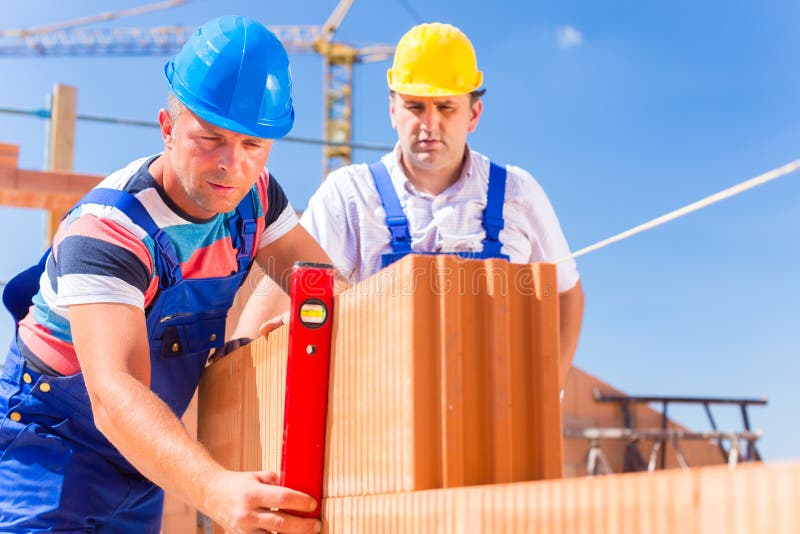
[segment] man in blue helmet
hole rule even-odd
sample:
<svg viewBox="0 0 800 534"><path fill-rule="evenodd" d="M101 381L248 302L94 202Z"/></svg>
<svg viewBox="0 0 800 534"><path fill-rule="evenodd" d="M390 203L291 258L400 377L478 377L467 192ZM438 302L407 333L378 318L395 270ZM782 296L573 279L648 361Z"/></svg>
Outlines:
<svg viewBox="0 0 800 534"><path fill-rule="evenodd" d="M477 259L503 258L516 263L552 262L571 254L553 207L539 184L527 171L513 165L499 165L467 145L468 134L475 131L483 110L483 79L472 44L464 33L450 24L434 23L415 26L403 36L396 47L393 64L388 73L390 122L399 135L396 148L373 165L357 164L334 170L310 200L300 222L322 245L341 274L358 283L408 253L451 254ZM582 318L584 298L576 263L570 259L557 265L561 337L560 384L563 389L578 341Z"/></svg>
<svg viewBox="0 0 800 534"><path fill-rule="evenodd" d="M168 108L158 111L165 151L155 156L139 159L107 177L64 217L50 249L39 264L10 281L2 298L19 324L0 379L0 532L159 532L164 487L232 532L315 532L320 522L274 510L311 511L319 504L305 494L276 486L276 474L264 472L235 472L224 469L186 432L179 419L192 397L210 351L224 346L226 315L235 294L254 261L285 289L294 261L330 262L329 258L300 225L282 189L264 168L274 140L287 134L294 121L288 58L279 40L262 25L245 17L225 16L202 25L164 69L171 91Z"/></svg>

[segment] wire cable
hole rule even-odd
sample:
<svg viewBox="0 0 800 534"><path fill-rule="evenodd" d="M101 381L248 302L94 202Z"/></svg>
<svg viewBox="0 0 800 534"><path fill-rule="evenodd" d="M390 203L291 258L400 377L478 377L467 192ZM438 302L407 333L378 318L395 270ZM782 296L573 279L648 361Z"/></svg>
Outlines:
<svg viewBox="0 0 800 534"><path fill-rule="evenodd" d="M800 159L798 159L721 191L632 228L579 250L554 262L558 264L578 257L641 233L731 197L796 171L800 166Z"/></svg>
<svg viewBox="0 0 800 534"><path fill-rule="evenodd" d="M334 147L349 147L355 149L360 149L381 152L390 152L395 147L366 143L348 143L336 142L304 137L291 136L281 137L281 141L296 143L331 146ZM139 127L159 128L159 124L152 121L110 117L82 114L76 114L76 119L92 122L96 122ZM25 109L0 107L0 113L14 114L32 116L39 118L49 119L51 115L49 111L45 109Z"/></svg>
<svg viewBox="0 0 800 534"><path fill-rule="evenodd" d="M411 6L407 0L398 0L398 2L407 12L415 21L417 24L421 24L423 21L421 18Z"/></svg>

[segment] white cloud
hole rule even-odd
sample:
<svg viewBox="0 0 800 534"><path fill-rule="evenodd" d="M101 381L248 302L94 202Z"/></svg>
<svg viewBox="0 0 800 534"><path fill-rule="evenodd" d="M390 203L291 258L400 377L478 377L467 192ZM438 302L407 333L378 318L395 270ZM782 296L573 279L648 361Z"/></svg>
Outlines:
<svg viewBox="0 0 800 534"><path fill-rule="evenodd" d="M557 28L557 38L558 46L562 48L578 47L582 45L583 39L581 32L573 26L565 25L567 26L561 26Z"/></svg>

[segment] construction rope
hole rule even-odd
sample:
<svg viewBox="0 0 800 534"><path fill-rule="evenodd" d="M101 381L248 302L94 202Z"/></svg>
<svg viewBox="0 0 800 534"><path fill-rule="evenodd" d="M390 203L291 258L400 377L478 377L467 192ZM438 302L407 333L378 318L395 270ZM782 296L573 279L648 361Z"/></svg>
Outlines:
<svg viewBox="0 0 800 534"><path fill-rule="evenodd" d="M688 214L706 207L793 172L800 168L800 159L798 159L733 186L656 218L623 232L581 249L555 261L556 264L575 258L646 231Z"/></svg>

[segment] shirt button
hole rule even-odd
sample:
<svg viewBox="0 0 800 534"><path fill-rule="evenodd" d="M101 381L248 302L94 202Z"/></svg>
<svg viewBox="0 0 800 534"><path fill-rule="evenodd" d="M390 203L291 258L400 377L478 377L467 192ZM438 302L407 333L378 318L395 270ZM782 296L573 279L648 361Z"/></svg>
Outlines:
<svg viewBox="0 0 800 534"><path fill-rule="evenodd" d="M41 391L46 393L50 391L51 389L51 387L49 383L43 383L39 385Z"/></svg>
<svg viewBox="0 0 800 534"><path fill-rule="evenodd" d="M180 348L178 343L174 343L171 348L172 352L176 353L178 352Z"/></svg>
<svg viewBox="0 0 800 534"><path fill-rule="evenodd" d="M9 414L9 418L13 421L18 422L21 420L21 414L18 412L13 412Z"/></svg>
<svg viewBox="0 0 800 534"><path fill-rule="evenodd" d="M216 334L215 333L211 333L213 334L210 337L210 341L214 342L217 338Z"/></svg>
<svg viewBox="0 0 800 534"><path fill-rule="evenodd" d="M31 375L27 373L24 373L22 377L24 382L29 385L32 381Z"/></svg>

